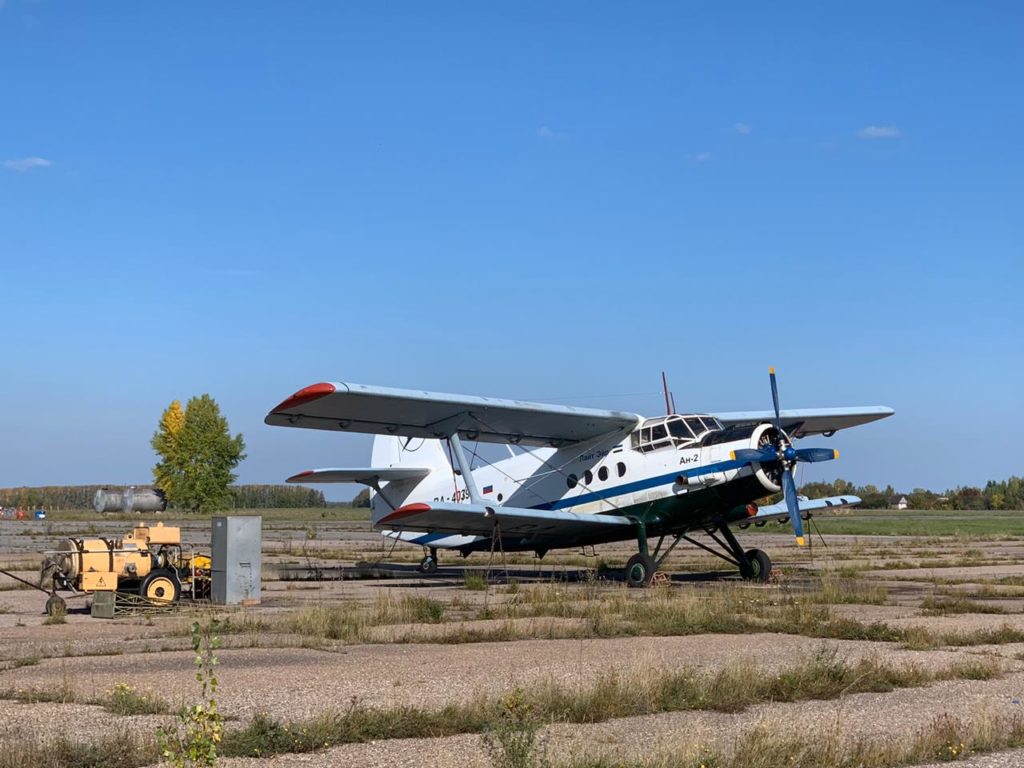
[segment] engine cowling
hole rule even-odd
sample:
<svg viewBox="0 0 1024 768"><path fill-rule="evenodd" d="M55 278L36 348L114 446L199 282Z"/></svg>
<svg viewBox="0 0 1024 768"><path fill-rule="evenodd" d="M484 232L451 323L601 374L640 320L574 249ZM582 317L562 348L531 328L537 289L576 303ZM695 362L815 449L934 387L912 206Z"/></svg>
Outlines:
<svg viewBox="0 0 1024 768"><path fill-rule="evenodd" d="M766 468L763 464L754 464L754 474L769 493L777 493L782 491L781 478L781 472L785 471L780 464ZM780 433L775 426L769 423L765 423L756 427L751 435L749 447L753 449L763 449L776 443ZM787 436L782 437L788 441Z"/></svg>

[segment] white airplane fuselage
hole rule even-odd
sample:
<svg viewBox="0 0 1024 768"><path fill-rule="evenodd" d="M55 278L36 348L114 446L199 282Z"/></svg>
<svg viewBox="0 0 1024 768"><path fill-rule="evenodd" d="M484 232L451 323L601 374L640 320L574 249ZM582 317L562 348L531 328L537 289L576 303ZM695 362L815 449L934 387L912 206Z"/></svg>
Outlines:
<svg viewBox="0 0 1024 768"><path fill-rule="evenodd" d="M607 514L635 516L668 530L691 527L705 508L708 515L746 506L781 489L777 481L760 466L734 462L730 454L737 449L756 447L767 442L775 428L767 423L753 426L705 431L700 437L683 440L667 435L659 440L641 440L643 425L632 433L559 448L536 448L487 463L471 471L482 503L540 510L560 510L583 514ZM387 483L370 498L374 525L398 508L413 503L471 503L470 492L464 478L454 469L443 441L378 436L374 442L373 465L382 467L427 466L432 471L422 479ZM473 548L482 537L429 534L384 530L384 535L435 547ZM631 538L627 531L616 538Z"/></svg>

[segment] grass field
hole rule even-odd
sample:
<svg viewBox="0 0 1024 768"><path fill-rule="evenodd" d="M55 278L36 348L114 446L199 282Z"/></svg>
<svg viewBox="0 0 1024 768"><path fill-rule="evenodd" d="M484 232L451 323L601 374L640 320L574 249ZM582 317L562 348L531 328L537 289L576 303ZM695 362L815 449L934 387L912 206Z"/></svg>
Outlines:
<svg viewBox="0 0 1024 768"><path fill-rule="evenodd" d="M880 510L855 508L814 514L813 522L823 534L852 535L947 536L953 535L991 537L1005 536L1024 537L1024 510L990 510L976 511L954 510ZM369 509L338 506L322 508L228 510L214 514L259 514L270 524L277 522L355 521L369 520ZM101 519L112 521L136 521L143 517L150 519L176 519L205 520L214 515L207 513L186 513L170 511L161 515L112 513L103 514ZM95 521L98 516L93 510L56 510L47 515L49 521ZM764 533L789 534L788 528L771 526Z"/></svg>
<svg viewBox="0 0 1024 768"><path fill-rule="evenodd" d="M386 578L304 581L281 578L279 564L353 567L365 560L413 564L422 554L418 547L391 548L372 530L365 508L228 511L264 516L262 603L243 607L180 604L175 612L94 620L81 600L60 624L45 619L42 593L0 586L0 701L8 713L0 737L13 747L0 756L0 768L47 766L133 768L158 762L155 733L198 696L190 642L193 621L217 630L218 709L228 718L221 755L260 755L251 764L275 768L299 764L294 754L313 750L308 765L419 764L495 768L543 764L559 768L773 768L777 766L885 768L1024 744L1024 722L1004 718L1001 709L1024 680L1024 515L1013 512L842 510L816 516L829 547L797 548L786 524L737 531L742 544L770 552L779 572L770 584L743 583L727 565L693 547L678 547L664 567L676 579L648 590L628 589L620 574L636 543L605 544L597 557L563 549L543 559L516 556L488 571L486 555L465 561L447 552L438 573L428 577L398 566ZM120 537L136 522L181 525L183 538L200 552L209 546L210 515L99 515L85 510L52 513L47 521L0 521L0 563L30 575L38 571L38 553L67 536ZM512 747L526 744L525 762L507 762Z"/></svg>
<svg viewBox="0 0 1024 768"><path fill-rule="evenodd" d="M854 509L814 515L813 521L823 534L946 536L956 535L989 537L1010 536L1024 536L1024 512L1017 510L990 510L978 511L956 510L884 510Z"/></svg>
<svg viewBox="0 0 1024 768"><path fill-rule="evenodd" d="M53 522L69 521L74 522L84 521L93 522L97 520L134 522L141 519L150 520L175 520L186 519L200 521L223 515L261 515L266 522L311 522L320 520L351 521L369 520L370 512L369 508L356 508L348 506L331 506L331 507L256 509L232 509L209 513L192 513L172 510L162 513L97 513L91 509L53 510L48 512L47 520Z"/></svg>

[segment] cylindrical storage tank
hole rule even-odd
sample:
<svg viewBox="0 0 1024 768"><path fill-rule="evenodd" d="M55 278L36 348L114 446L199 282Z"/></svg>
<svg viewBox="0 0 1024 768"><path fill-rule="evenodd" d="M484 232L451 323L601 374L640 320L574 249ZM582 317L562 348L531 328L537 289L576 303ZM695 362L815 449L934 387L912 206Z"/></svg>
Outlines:
<svg viewBox="0 0 1024 768"><path fill-rule="evenodd" d="M166 510L166 500L163 494L159 489L153 488L133 488L128 490L131 496L130 502L126 501L125 506L125 511L154 512Z"/></svg>
<svg viewBox="0 0 1024 768"><path fill-rule="evenodd" d="M107 511L118 511L122 508L123 500L122 492L118 490L98 489L94 496L94 508L99 513Z"/></svg>
<svg viewBox="0 0 1024 768"><path fill-rule="evenodd" d="M123 491L103 489L97 490L94 499L94 507L98 513L119 511L128 512L134 511L143 512L150 512L163 511L166 507L166 500L162 492L155 488L139 488L131 487Z"/></svg>

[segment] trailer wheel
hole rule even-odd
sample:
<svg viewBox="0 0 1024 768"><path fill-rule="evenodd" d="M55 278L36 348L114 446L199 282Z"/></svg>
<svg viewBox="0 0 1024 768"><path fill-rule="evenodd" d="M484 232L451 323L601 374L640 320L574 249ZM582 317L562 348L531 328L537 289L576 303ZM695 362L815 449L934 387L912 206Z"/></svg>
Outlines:
<svg viewBox="0 0 1024 768"><path fill-rule="evenodd" d="M142 582L139 589L139 594L151 601L162 603L176 603L181 593L181 583L177 576L171 571L158 569L151 572Z"/></svg>

